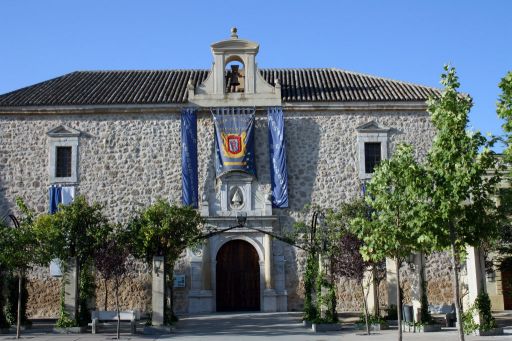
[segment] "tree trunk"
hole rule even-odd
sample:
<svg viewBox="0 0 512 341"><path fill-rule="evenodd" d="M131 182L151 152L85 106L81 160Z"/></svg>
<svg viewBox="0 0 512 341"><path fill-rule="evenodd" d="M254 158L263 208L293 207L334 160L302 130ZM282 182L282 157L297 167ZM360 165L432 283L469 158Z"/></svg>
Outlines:
<svg viewBox="0 0 512 341"><path fill-rule="evenodd" d="M104 281L105 291L105 295L104 306L104 310L107 311L108 309L108 292L107 281L106 277Z"/></svg>
<svg viewBox="0 0 512 341"><path fill-rule="evenodd" d="M402 313L400 289L400 267L401 263L398 257L395 258L396 264L397 285L397 303L398 333L398 341L402 341Z"/></svg>
<svg viewBox="0 0 512 341"><path fill-rule="evenodd" d="M75 321L80 325L80 317L79 313L80 303L80 287L81 275L80 277L81 270L80 263L78 257L75 258L76 264L76 283L72 284L76 286L76 296L74 304L75 304L74 311L75 312L74 317Z"/></svg>
<svg viewBox="0 0 512 341"><path fill-rule="evenodd" d="M330 267L330 280L332 288L334 292L334 294L331 298L331 314L332 318L336 321L338 321L337 312L337 308L336 310L337 305L336 290L337 289L336 282L334 274L334 267L333 265L334 263L331 255L331 259L329 263Z"/></svg>
<svg viewBox="0 0 512 341"><path fill-rule="evenodd" d="M368 318L368 309L366 300L366 296L364 290L364 279L363 279L360 284L361 286L361 291L362 293L364 310L365 320L367 335L370 335L370 328Z"/></svg>
<svg viewBox="0 0 512 341"><path fill-rule="evenodd" d="M118 341L120 338L120 318L119 299L119 291L118 293L119 287L119 282L118 278L115 278L115 291L116 303L117 321L117 329L116 333Z"/></svg>
<svg viewBox="0 0 512 341"><path fill-rule="evenodd" d="M171 323L173 322L175 317L174 308L174 275L172 271L169 276L170 280L169 281L170 296L169 300L170 304L170 311L169 322Z"/></svg>
<svg viewBox="0 0 512 341"><path fill-rule="evenodd" d="M16 334L16 338L19 339L20 337L21 317L21 309L22 289L22 280L23 276L21 271L19 272L18 289L18 293L17 312L17 321Z"/></svg>
<svg viewBox="0 0 512 341"><path fill-rule="evenodd" d="M455 304L456 318L458 326L459 341L464 341L465 339L463 328L463 322L461 316L460 298L459 289L459 285L458 264L455 243L456 236L455 235L455 230L453 226L450 226L451 249L452 257L453 276L454 294Z"/></svg>

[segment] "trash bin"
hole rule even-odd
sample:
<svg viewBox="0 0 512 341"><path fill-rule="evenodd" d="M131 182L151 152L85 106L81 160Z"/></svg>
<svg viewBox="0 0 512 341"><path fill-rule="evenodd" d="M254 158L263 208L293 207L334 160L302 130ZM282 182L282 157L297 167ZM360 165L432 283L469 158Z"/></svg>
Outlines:
<svg viewBox="0 0 512 341"><path fill-rule="evenodd" d="M404 322L408 323L412 323L414 322L413 317L413 306L411 305L403 305L403 318Z"/></svg>

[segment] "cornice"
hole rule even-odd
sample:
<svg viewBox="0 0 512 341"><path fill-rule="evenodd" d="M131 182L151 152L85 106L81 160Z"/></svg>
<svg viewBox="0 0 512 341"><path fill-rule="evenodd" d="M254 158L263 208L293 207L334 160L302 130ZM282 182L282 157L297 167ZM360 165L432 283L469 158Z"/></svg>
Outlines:
<svg viewBox="0 0 512 341"><path fill-rule="evenodd" d="M210 109L208 107L198 106L188 102L179 104L142 104L120 105L83 105L71 106L67 105L57 106L44 106L0 107L0 115L18 115L22 114L26 115L49 114L55 115L78 114L142 114L165 113L179 113L183 107L196 107L201 111ZM335 111L352 112L383 111L395 112L402 111L427 111L427 103L418 101L412 102L391 102L387 101L375 102L357 102L303 102L297 103L283 102L283 109L286 111L294 111L298 112L307 111ZM264 110L268 106L255 106L259 110Z"/></svg>

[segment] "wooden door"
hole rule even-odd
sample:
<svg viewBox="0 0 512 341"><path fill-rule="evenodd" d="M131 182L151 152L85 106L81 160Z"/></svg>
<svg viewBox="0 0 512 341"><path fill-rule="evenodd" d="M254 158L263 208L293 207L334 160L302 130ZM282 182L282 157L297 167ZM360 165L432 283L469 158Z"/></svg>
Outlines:
<svg viewBox="0 0 512 341"><path fill-rule="evenodd" d="M260 282L259 259L257 252L251 244L245 241L239 240L235 240L227 243L222 246L217 255L216 270L216 299L217 311L260 311Z"/></svg>
<svg viewBox="0 0 512 341"><path fill-rule="evenodd" d="M512 310L512 259L509 258L504 261L501 266L502 292L503 290L504 308L506 310Z"/></svg>

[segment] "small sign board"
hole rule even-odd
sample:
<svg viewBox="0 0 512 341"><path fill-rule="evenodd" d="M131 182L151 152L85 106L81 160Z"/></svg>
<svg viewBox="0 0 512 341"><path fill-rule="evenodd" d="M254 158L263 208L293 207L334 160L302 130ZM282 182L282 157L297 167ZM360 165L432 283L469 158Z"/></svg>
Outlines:
<svg viewBox="0 0 512 341"><path fill-rule="evenodd" d="M173 287L176 288L184 288L185 286L185 275L181 274L175 274L174 277L174 282Z"/></svg>
<svg viewBox="0 0 512 341"><path fill-rule="evenodd" d="M61 262L59 259L53 259L50 263L50 275L53 277L62 277L62 273Z"/></svg>

